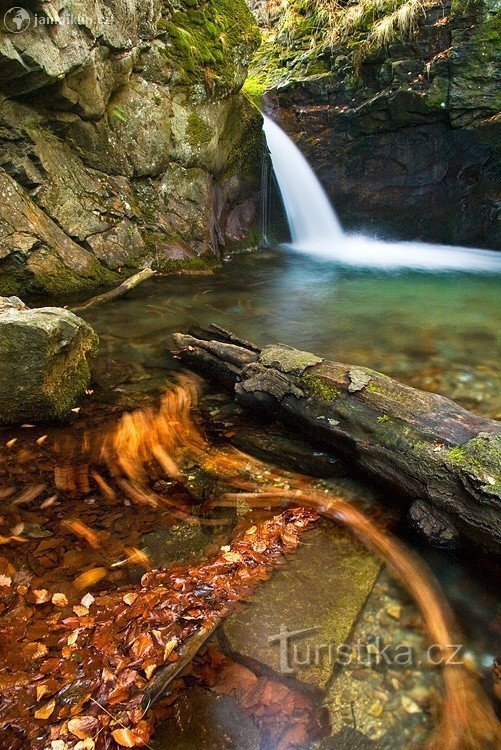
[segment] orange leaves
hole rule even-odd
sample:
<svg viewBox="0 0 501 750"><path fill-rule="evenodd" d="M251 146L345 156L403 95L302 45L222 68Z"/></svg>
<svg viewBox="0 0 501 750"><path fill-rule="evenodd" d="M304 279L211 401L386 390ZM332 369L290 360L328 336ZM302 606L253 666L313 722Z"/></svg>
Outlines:
<svg viewBox="0 0 501 750"><path fill-rule="evenodd" d="M37 719L45 720L49 718L53 712L55 708L55 700L53 699L47 703L39 709L34 712L34 718Z"/></svg>
<svg viewBox="0 0 501 750"><path fill-rule="evenodd" d="M147 745L151 733L148 724L142 721L133 730L124 727L124 728L117 729L112 732L112 737L119 746L129 748Z"/></svg>
<svg viewBox="0 0 501 750"><path fill-rule="evenodd" d="M96 567L83 572L75 579L74 584L77 589L82 590L89 588L106 578L107 573L107 569L103 567Z"/></svg>
<svg viewBox="0 0 501 750"><path fill-rule="evenodd" d="M98 729L98 720L92 716L81 715L73 718L68 721L68 728L69 732L81 740L84 740L95 735Z"/></svg>
<svg viewBox="0 0 501 750"><path fill-rule="evenodd" d="M92 548L96 549L100 546L99 535L84 523L76 519L69 519L61 521L61 527L66 530L84 539Z"/></svg>

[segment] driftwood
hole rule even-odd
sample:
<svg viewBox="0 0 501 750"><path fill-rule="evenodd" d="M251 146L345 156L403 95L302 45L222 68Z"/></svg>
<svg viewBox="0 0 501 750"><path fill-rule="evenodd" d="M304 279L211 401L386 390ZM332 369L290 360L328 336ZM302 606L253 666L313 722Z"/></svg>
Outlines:
<svg viewBox="0 0 501 750"><path fill-rule="evenodd" d="M392 485L408 501L410 516L416 526L434 543L454 543L463 535L497 552L501 552L501 423L471 413L444 397L409 387L370 369L333 362L278 344L259 348L213 325L207 332L197 328L190 335L174 334L183 361L233 392L240 404L264 411L301 430L301 436L328 450L335 450L365 472Z"/></svg>
<svg viewBox="0 0 501 750"><path fill-rule="evenodd" d="M117 287L107 292L93 297L79 305L70 308L72 312L78 312L118 298L124 295L143 282L155 275L156 272L150 268L146 268L128 278L121 284Z"/></svg>

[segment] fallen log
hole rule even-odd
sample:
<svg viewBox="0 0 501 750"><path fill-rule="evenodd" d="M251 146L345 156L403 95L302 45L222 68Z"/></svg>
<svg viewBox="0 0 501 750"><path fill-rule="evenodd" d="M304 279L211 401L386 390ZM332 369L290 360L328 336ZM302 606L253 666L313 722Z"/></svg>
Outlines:
<svg viewBox="0 0 501 750"><path fill-rule="evenodd" d="M501 552L501 428L499 422L473 414L444 397L412 388L370 369L324 360L314 355L279 344L259 348L213 325L208 331L197 329L189 335L174 334L180 358L187 364L231 390L241 404L264 411L301 430L303 436L326 449L338 451L358 467L398 489L408 501L410 518L432 543L453 545L463 536L497 552Z"/></svg>
<svg viewBox="0 0 501 750"><path fill-rule="evenodd" d="M123 296L144 281L154 276L156 272L150 268L146 268L128 278L117 287L109 291L93 297L85 302L70 308L72 312L78 312L118 298Z"/></svg>

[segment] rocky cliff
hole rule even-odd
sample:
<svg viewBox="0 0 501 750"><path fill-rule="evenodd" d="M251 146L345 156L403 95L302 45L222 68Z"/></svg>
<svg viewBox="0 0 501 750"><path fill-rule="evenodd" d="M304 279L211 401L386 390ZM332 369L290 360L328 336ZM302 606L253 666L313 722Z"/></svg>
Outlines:
<svg viewBox="0 0 501 750"><path fill-rule="evenodd" d="M6 16L0 38L0 293L68 293L108 284L150 263L161 270L202 269L237 244L247 241L253 223L261 144L259 115L240 92L248 64L260 34L244 0L72 0L24 3L29 13L26 22Z"/></svg>
<svg viewBox="0 0 501 750"><path fill-rule="evenodd" d="M501 202L499 198L501 123L501 57L499 0L349 0L338 3L289 0L285 3L250 3L266 33L256 61L248 90L268 91L267 106L310 159L326 188L345 226L386 236L501 248Z"/></svg>

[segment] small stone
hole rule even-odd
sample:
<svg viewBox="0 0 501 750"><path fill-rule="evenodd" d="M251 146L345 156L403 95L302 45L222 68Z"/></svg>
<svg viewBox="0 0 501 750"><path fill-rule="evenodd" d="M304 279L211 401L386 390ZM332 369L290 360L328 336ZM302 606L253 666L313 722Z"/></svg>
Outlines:
<svg viewBox="0 0 501 750"><path fill-rule="evenodd" d="M383 713L384 708L384 704L380 700L376 700L370 707L368 711L369 714L377 718Z"/></svg>
<svg viewBox="0 0 501 750"><path fill-rule="evenodd" d="M421 709L418 704L414 701L407 695L401 695L401 703L404 710L409 714L413 714L422 713Z"/></svg>
<svg viewBox="0 0 501 750"><path fill-rule="evenodd" d="M392 605L386 609L387 614L393 618L397 620L399 620L401 616L402 609L401 605L395 604L396 605Z"/></svg>

